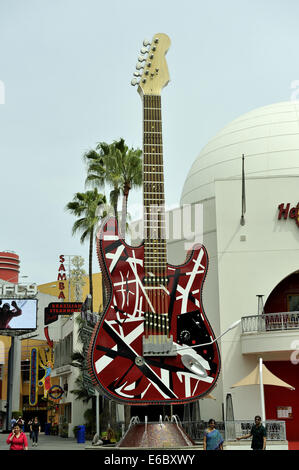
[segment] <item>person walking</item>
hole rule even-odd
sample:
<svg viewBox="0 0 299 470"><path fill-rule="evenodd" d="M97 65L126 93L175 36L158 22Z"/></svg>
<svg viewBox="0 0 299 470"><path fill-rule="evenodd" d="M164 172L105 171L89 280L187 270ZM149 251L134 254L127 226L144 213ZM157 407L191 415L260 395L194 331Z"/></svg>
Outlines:
<svg viewBox="0 0 299 470"><path fill-rule="evenodd" d="M41 427L37 417L35 417L30 427L31 434L32 438L32 444L33 446L37 446L38 441L38 437L40 430L41 432Z"/></svg>
<svg viewBox="0 0 299 470"><path fill-rule="evenodd" d="M32 433L31 426L33 422L33 418L30 418L30 419L27 424L29 429L29 436L32 441Z"/></svg>
<svg viewBox="0 0 299 470"><path fill-rule="evenodd" d="M249 434L239 437L237 437L237 440L246 439L250 437L252 437L252 441L251 446L252 450L266 450L266 428L262 425L261 418L258 414L256 417L255 415L255 424L253 425Z"/></svg>
<svg viewBox="0 0 299 470"><path fill-rule="evenodd" d="M20 426L20 428L24 433L24 428L25 422L20 415L16 423Z"/></svg>
<svg viewBox="0 0 299 470"><path fill-rule="evenodd" d="M207 428L204 432L203 443L203 450L223 450L223 444L224 440L221 434L216 428L216 423L214 419L210 419L208 423L208 427Z"/></svg>
<svg viewBox="0 0 299 470"><path fill-rule="evenodd" d="M13 417L11 420L11 430L13 430L13 428L16 423L17 422L15 418Z"/></svg>
<svg viewBox="0 0 299 470"><path fill-rule="evenodd" d="M9 446L10 444L10 450L28 450L28 442L26 434L22 431L20 426L16 423L13 428L12 432L9 435L6 441Z"/></svg>

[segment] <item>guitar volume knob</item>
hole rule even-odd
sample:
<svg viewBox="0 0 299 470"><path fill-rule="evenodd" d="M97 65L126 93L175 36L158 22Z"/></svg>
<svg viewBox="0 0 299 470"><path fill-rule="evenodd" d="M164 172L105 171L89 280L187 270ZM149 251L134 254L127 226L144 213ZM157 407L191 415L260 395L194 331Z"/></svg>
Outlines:
<svg viewBox="0 0 299 470"><path fill-rule="evenodd" d="M180 334L180 339L182 342L186 342L190 341L191 337L191 334L189 330L183 330Z"/></svg>

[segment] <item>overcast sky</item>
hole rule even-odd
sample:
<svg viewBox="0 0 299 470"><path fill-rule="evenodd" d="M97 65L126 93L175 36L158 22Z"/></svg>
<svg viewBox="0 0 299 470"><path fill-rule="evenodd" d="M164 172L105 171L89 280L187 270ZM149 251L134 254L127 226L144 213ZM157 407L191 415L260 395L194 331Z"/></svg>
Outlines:
<svg viewBox="0 0 299 470"><path fill-rule="evenodd" d="M203 0L153 0L145 2L128 0L0 0L0 95L1 215L0 250L12 250L20 255L22 272L31 282L44 283L57 279L60 253L85 256L87 270L88 244L80 245L79 236L72 238L71 229L75 219L63 209L76 192L85 190L84 182L86 175L81 155L100 141L110 142L123 136L129 146L142 147L142 104L136 89L130 85L138 55L144 38L151 39L158 31L169 35L172 44L166 56L171 80L162 93L163 127L166 202L168 206L178 205L184 181L193 162L202 148L221 128L240 115L258 107L277 102L290 100L292 82L299 79L299 3L294 0ZM142 193L138 191L130 198L131 205L142 204ZM5 103L1 98L5 86Z"/></svg>

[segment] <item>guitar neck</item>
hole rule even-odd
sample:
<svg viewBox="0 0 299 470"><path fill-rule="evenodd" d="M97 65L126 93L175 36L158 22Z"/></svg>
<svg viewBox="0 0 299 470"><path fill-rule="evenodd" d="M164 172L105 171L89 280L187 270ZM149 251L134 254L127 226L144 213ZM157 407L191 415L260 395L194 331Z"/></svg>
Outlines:
<svg viewBox="0 0 299 470"><path fill-rule="evenodd" d="M161 95L144 95L143 100L143 177L144 221L145 271L160 277L165 275L167 266L166 247L165 214L164 180L163 157L162 128L161 103Z"/></svg>

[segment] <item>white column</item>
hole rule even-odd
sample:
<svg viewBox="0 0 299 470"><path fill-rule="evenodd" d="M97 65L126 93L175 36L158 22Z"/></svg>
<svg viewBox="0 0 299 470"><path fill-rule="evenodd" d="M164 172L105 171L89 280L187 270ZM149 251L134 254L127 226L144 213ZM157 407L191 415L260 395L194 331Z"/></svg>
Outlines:
<svg viewBox="0 0 299 470"><path fill-rule="evenodd" d="M100 396L99 392L96 389L95 393L96 397L96 432L100 438L100 431L99 416L100 408L99 404Z"/></svg>
<svg viewBox="0 0 299 470"><path fill-rule="evenodd" d="M13 360L12 383L12 393L11 398L12 396L11 411L20 411L20 397L21 365L21 340L16 336L14 339L14 351Z"/></svg>
<svg viewBox="0 0 299 470"><path fill-rule="evenodd" d="M263 361L261 357L259 359L259 370L260 388L260 392L261 406L262 422L264 426L265 424L266 419L265 414L265 406L264 393L263 374Z"/></svg>

